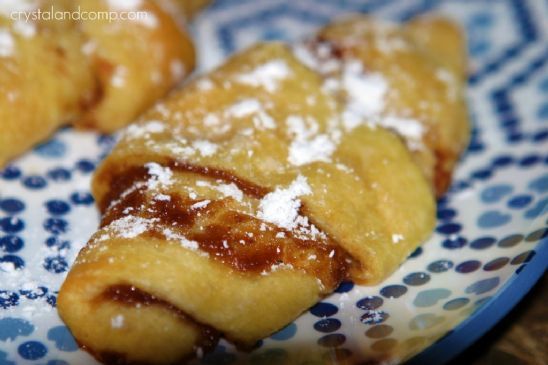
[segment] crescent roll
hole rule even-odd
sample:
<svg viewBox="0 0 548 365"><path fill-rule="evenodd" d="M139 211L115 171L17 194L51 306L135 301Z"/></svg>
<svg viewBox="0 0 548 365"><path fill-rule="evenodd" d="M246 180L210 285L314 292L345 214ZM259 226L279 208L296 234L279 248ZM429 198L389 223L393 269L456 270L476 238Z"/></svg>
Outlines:
<svg viewBox="0 0 548 365"><path fill-rule="evenodd" d="M0 5L0 165L48 137L55 129L69 122L79 127L89 128L108 133L128 124L181 81L194 67L194 50L189 36L170 14L153 0L130 1L96 0L23 0Z"/></svg>
<svg viewBox="0 0 548 365"><path fill-rule="evenodd" d="M258 44L230 58L224 65L187 85L141 116L140 122L127 128L117 146L99 167L94 176L92 190L102 216L100 228L80 252L58 295L58 312L80 344L105 363L177 364L213 347L221 336L244 348L282 328L337 287L346 278L362 284L377 284L395 270L401 262L430 235L435 223L434 192L408 141L368 116L351 114L353 105L339 64L331 75L307 64L301 51L281 43ZM374 81L360 74L352 76L359 92L368 93ZM390 89L399 89L399 84L390 82ZM338 77L337 88L328 86ZM344 62L362 62L348 58ZM342 63L338 56L332 62Z"/></svg>

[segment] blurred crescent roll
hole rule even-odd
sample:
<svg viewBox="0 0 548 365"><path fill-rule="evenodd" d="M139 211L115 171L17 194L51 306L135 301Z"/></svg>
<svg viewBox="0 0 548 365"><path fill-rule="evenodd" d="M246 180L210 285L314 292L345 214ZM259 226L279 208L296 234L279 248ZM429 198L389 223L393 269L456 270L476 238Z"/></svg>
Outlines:
<svg viewBox="0 0 548 365"><path fill-rule="evenodd" d="M367 54L340 54L333 44L322 39L293 47L280 43L259 44L232 57L221 67L187 85L147 112L138 123L127 128L117 146L96 171L92 189L102 216L101 226L78 256L58 295L58 311L80 344L105 363L177 364L214 346L221 336L245 348L283 327L335 289L345 278L363 284L377 284L394 271L431 233L436 218L431 178L414 151L431 148L419 134L411 141L399 129L384 125L382 117L407 118L422 131L430 127L425 120L412 120L413 114L401 115L407 106L396 91L408 92L401 82L384 69L369 70ZM433 64L456 73L428 53L416 51L411 58L423 74L408 76L419 83L426 76L424 88L440 88L439 99L427 99L427 103L453 103L445 100L462 96L461 84L456 82L453 96L432 74L437 72ZM320 33L320 38L332 34L346 23L330 25ZM394 57L395 68L407 64L406 57ZM354 20L368 27L373 21L363 18ZM407 31L398 31L398 37L407 37ZM409 47L420 47L409 40ZM451 118L438 124L455 122Z"/></svg>
<svg viewBox="0 0 548 365"><path fill-rule="evenodd" d="M59 127L67 123L108 133L128 124L181 81L194 67L194 49L188 34L167 9L167 1L145 0L124 1L110 0L5 0L0 5L0 166L46 138ZM184 17L186 6L204 1L171 1L172 6L180 7L179 14Z"/></svg>

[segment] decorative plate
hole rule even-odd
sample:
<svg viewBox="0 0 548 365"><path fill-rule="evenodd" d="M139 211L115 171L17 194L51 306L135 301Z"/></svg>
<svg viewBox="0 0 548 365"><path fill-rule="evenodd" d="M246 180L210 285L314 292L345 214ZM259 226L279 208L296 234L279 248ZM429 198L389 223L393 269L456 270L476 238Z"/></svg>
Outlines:
<svg viewBox="0 0 548 365"><path fill-rule="evenodd" d="M219 64L227 55L260 39L290 40L305 36L335 17L352 12L368 12L400 21L434 9L459 21L468 32L471 69L469 84L470 110L474 124L472 141L458 168L453 186L447 196L439 201L437 229L429 241L409 257L400 269L378 287L363 287L344 282L337 291L279 332L264 340L249 354L240 353L223 341L214 352L194 362L210 364L228 364L244 361L251 364L307 363L358 363L365 358L394 364L426 349L410 362L417 364L442 363L462 350L499 320L530 288L546 268L548 261L548 19L548 2L516 0L402 0L340 1L312 0L296 1L219 0L196 19L193 26L203 70ZM93 358L79 348L57 315L55 307L57 291L74 258L98 224L98 214L89 191L90 176L98 162L114 143L114 138L65 129L0 172L0 365L29 363L42 365L95 364ZM296 348L301 349L300 361L293 357Z"/></svg>

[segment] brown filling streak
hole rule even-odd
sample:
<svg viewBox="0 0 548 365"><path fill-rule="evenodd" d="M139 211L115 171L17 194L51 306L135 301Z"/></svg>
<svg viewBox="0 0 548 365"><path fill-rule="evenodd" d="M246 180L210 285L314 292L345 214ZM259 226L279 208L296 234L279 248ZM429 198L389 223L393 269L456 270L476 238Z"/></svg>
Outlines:
<svg viewBox="0 0 548 365"><path fill-rule="evenodd" d="M255 273L270 272L273 265L290 264L295 269L304 271L320 279L327 289L334 288L346 278L350 257L338 243L328 237L325 241L296 237L293 232L281 229L250 215L232 210L226 200L219 200L211 202L204 208L198 210L191 207L198 201L172 194L169 200L156 200L146 195L146 188L142 187L128 194L110 208L105 208L101 223L102 228L127 214L137 215L147 219L156 219L156 226L143 234L166 241L165 228L198 243L200 250L208 253L212 258L225 264L238 271ZM173 162L168 165L177 171L182 165L182 170L233 182L241 189L250 192L252 196L259 198L265 195L268 190L248 182L225 171ZM115 192L117 198L131 186L140 181L146 181L149 176L146 167L131 167L115 176L110 177L111 188L109 196L101 201L102 208L109 205ZM261 226L267 225L268 229L261 231ZM282 238L276 235L281 232L285 235Z"/></svg>
<svg viewBox="0 0 548 365"><path fill-rule="evenodd" d="M434 149L435 161L433 181L436 197L442 197L448 189L451 183L452 177L452 168L447 166L457 159L450 152L440 149Z"/></svg>
<svg viewBox="0 0 548 365"><path fill-rule="evenodd" d="M233 183L243 192L248 195L259 199L268 194L269 190L265 188L241 178L228 171L220 169L204 166L199 166L169 159L161 164L175 171L194 173L208 178L219 179L225 182ZM109 192L97 203L102 214L104 213L112 201L116 200L119 196L137 181L144 181L148 176L147 169L143 166L132 166L115 175L111 174L102 177L109 182Z"/></svg>
<svg viewBox="0 0 548 365"><path fill-rule="evenodd" d="M125 284L109 286L97 299L114 302L130 307L137 307L142 306L147 307L152 306L156 306L164 308L172 313L187 324L191 324L198 330L199 334L198 345L205 351L209 351L213 349L218 341L220 334L217 330L207 325L200 323L180 309L168 302L131 285ZM109 351L98 353L93 353L99 360L107 364L128 365L145 365L146 363L127 360L127 355ZM183 364L186 358L179 361Z"/></svg>
<svg viewBox="0 0 548 365"><path fill-rule="evenodd" d="M103 214L101 225L103 227L127 214L137 215L143 218L155 218L158 224L143 235L163 240L168 240L163 229L168 228L190 240L197 242L200 250L208 253L210 257L240 272L258 273L271 271L272 265L291 264L295 270L301 270L321 280L328 292L334 290L339 283L347 277L348 269L352 262L350 255L333 240L329 238L324 242L296 237L294 233L268 224L271 229L261 230L260 227L266 223L252 216L231 209L229 199L212 201L204 208L198 210L191 207L197 201L170 193L170 200L156 200L147 195L146 187L139 188L119 199L121 195L137 182L149 179L148 170L143 166L132 166L106 178L110 183L109 193L98 203ZM172 311L189 322L195 322L192 318L170 303L128 285L118 285L108 288L103 295L103 299L131 305L160 305ZM170 161L165 165L176 171L189 172L235 184L247 194L259 199L268 193L268 189L251 183L223 170ZM197 323L206 342L198 344L206 349L211 342L215 343L220 332ZM284 232L284 237L277 237L278 232ZM117 199L121 200L109 207ZM309 259L312 254L316 259Z"/></svg>

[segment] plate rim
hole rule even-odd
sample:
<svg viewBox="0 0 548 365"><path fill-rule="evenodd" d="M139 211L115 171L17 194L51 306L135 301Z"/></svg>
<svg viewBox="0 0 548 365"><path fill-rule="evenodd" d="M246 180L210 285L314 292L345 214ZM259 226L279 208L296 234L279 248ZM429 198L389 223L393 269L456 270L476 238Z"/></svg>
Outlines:
<svg viewBox="0 0 548 365"><path fill-rule="evenodd" d="M513 278L507 281L503 287L484 305L475 313L470 316L457 326L453 328L451 332L410 359L404 364L409 365L440 364L445 364L463 352L481 338L505 317L511 310L517 306L548 269L548 237L541 239L534 248L535 254L531 261L526 264L519 273L515 273Z"/></svg>

